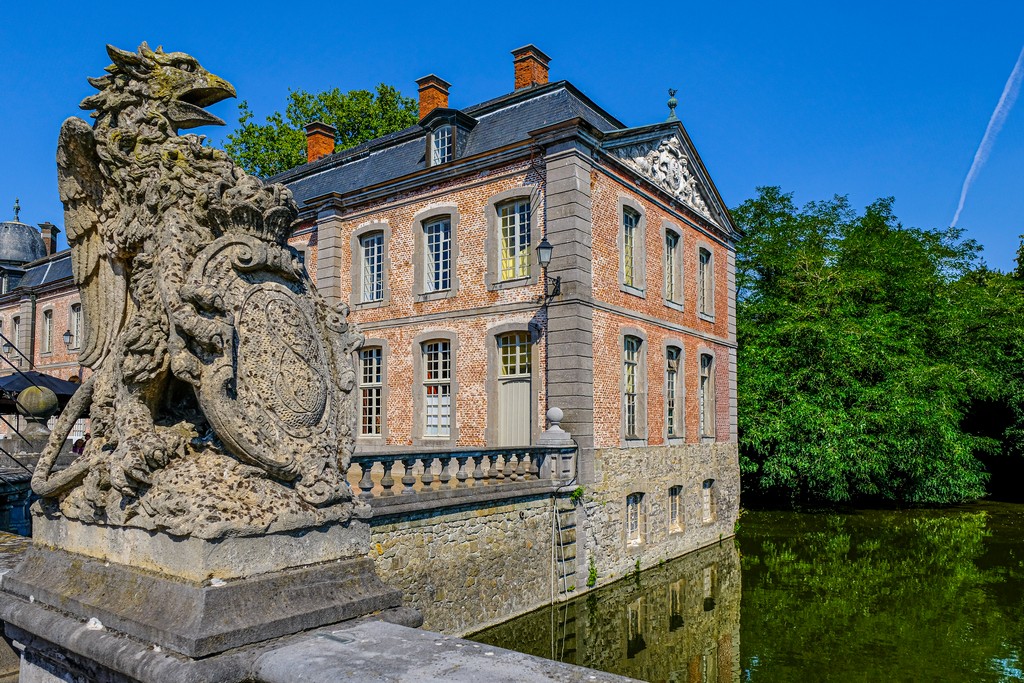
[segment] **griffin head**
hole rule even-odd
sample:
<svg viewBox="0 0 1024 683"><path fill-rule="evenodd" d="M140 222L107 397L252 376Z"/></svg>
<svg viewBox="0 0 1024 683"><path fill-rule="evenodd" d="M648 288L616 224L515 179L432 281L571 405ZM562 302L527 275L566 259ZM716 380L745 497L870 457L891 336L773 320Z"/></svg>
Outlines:
<svg viewBox="0 0 1024 683"><path fill-rule="evenodd" d="M201 67L196 59L186 53L176 52L166 53L159 47L153 52L144 41L137 53L121 50L108 44L107 51L113 63L105 69L108 73L102 77L89 79L90 84L101 92L82 101L81 108L95 111L92 116L98 118L107 113L116 114L131 107L149 104L166 118L175 131L206 125L225 125L223 120L207 112L203 108L237 94L231 84Z"/></svg>

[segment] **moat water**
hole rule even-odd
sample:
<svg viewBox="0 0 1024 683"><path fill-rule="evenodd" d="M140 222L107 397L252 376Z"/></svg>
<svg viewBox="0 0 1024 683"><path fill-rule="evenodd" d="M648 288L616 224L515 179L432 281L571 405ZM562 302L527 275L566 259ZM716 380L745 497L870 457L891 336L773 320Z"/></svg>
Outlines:
<svg viewBox="0 0 1024 683"><path fill-rule="evenodd" d="M696 552L562 605L533 612L473 636L474 640L645 680L681 682L942 681L1024 681L1024 505L988 502L943 510L863 511L848 513L744 512L737 539Z"/></svg>

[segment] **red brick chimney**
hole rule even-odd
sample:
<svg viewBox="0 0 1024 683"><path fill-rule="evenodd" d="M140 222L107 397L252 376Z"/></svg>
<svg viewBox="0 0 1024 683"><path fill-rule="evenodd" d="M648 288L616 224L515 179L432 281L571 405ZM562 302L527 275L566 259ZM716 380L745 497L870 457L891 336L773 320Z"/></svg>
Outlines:
<svg viewBox="0 0 1024 683"><path fill-rule="evenodd" d="M420 121L432 111L437 108L447 108L450 84L433 74L415 80L419 88L419 115Z"/></svg>
<svg viewBox="0 0 1024 683"><path fill-rule="evenodd" d="M51 255L57 252L57 236L60 231L54 224L47 222L39 223L41 237L42 237L47 255Z"/></svg>
<svg viewBox="0 0 1024 683"><path fill-rule="evenodd" d="M332 126L323 122L315 121L306 125L305 129L307 137L307 159L309 163L317 160L334 152L336 129Z"/></svg>
<svg viewBox="0 0 1024 683"><path fill-rule="evenodd" d="M515 90L517 90L535 85L542 85L549 82L548 67L551 58L531 43L525 46L512 51L515 75Z"/></svg>

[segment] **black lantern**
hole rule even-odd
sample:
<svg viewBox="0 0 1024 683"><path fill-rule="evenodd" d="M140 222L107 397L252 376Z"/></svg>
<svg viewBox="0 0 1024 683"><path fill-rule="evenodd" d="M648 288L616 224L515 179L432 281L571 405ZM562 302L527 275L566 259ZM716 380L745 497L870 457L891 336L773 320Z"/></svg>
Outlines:
<svg viewBox="0 0 1024 683"><path fill-rule="evenodd" d="M536 251L539 264L543 269L547 269L552 259L553 247L547 240L545 235L537 246Z"/></svg>
<svg viewBox="0 0 1024 683"><path fill-rule="evenodd" d="M70 330L66 330L62 337L64 343L66 348L70 349L73 338L73 336Z"/></svg>

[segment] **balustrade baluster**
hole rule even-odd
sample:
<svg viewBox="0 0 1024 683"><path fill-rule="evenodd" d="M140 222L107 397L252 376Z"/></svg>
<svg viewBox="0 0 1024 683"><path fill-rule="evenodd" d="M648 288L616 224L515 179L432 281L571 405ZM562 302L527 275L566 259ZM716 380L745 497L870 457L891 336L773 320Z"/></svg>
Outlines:
<svg viewBox="0 0 1024 683"><path fill-rule="evenodd" d="M507 470L506 476L509 480L513 481L517 480L516 462L519 457L514 453L508 453L505 458L505 470Z"/></svg>
<svg viewBox="0 0 1024 683"><path fill-rule="evenodd" d="M489 482L487 483L493 483L493 480L497 479L499 472L497 465L498 458L498 454L492 454L487 456L490 462L490 466L488 470L487 475Z"/></svg>
<svg viewBox="0 0 1024 683"><path fill-rule="evenodd" d="M424 491L429 490L434 480L432 469L435 458L433 457L429 457L421 459L424 469L420 479Z"/></svg>
<svg viewBox="0 0 1024 683"><path fill-rule="evenodd" d="M468 458L464 456L456 457L456 459L459 467L456 476L457 482L458 480L457 487L462 487L466 486L466 481L468 477L466 470L466 465Z"/></svg>
<svg viewBox="0 0 1024 683"><path fill-rule="evenodd" d="M381 496L390 496L394 495L393 487L395 483L392 473L395 461L391 460L385 460L382 462L384 469L384 474L381 480L382 491Z"/></svg>
<svg viewBox="0 0 1024 683"><path fill-rule="evenodd" d="M485 477L484 471L482 465L483 460L487 456L479 455L472 456L475 466L473 472L474 483L482 484L487 482L484 481Z"/></svg>
<svg viewBox="0 0 1024 683"><path fill-rule="evenodd" d="M541 452L535 452L531 454L530 459L531 462L529 471L532 479L539 479L544 465L544 454Z"/></svg>
<svg viewBox="0 0 1024 683"><path fill-rule="evenodd" d="M518 456L518 462L516 470L516 478L520 480L525 480L527 471L525 462L527 454L521 452Z"/></svg>
<svg viewBox="0 0 1024 683"><path fill-rule="evenodd" d="M440 460L442 468L439 476L440 486L441 488L446 489L451 487L450 482L452 478L450 471L450 467L451 457L441 457Z"/></svg>
<svg viewBox="0 0 1024 683"><path fill-rule="evenodd" d="M402 495L411 495L415 493L414 486L416 479L412 472L414 466L418 459L419 458L403 458L402 461L404 469L404 473L401 481L405 488L401 491Z"/></svg>
<svg viewBox="0 0 1024 683"><path fill-rule="evenodd" d="M362 474L358 484L360 491L360 496L368 498L372 496L372 490L374 485L371 476L371 470L373 465L373 461L361 461L359 464L361 468Z"/></svg>

